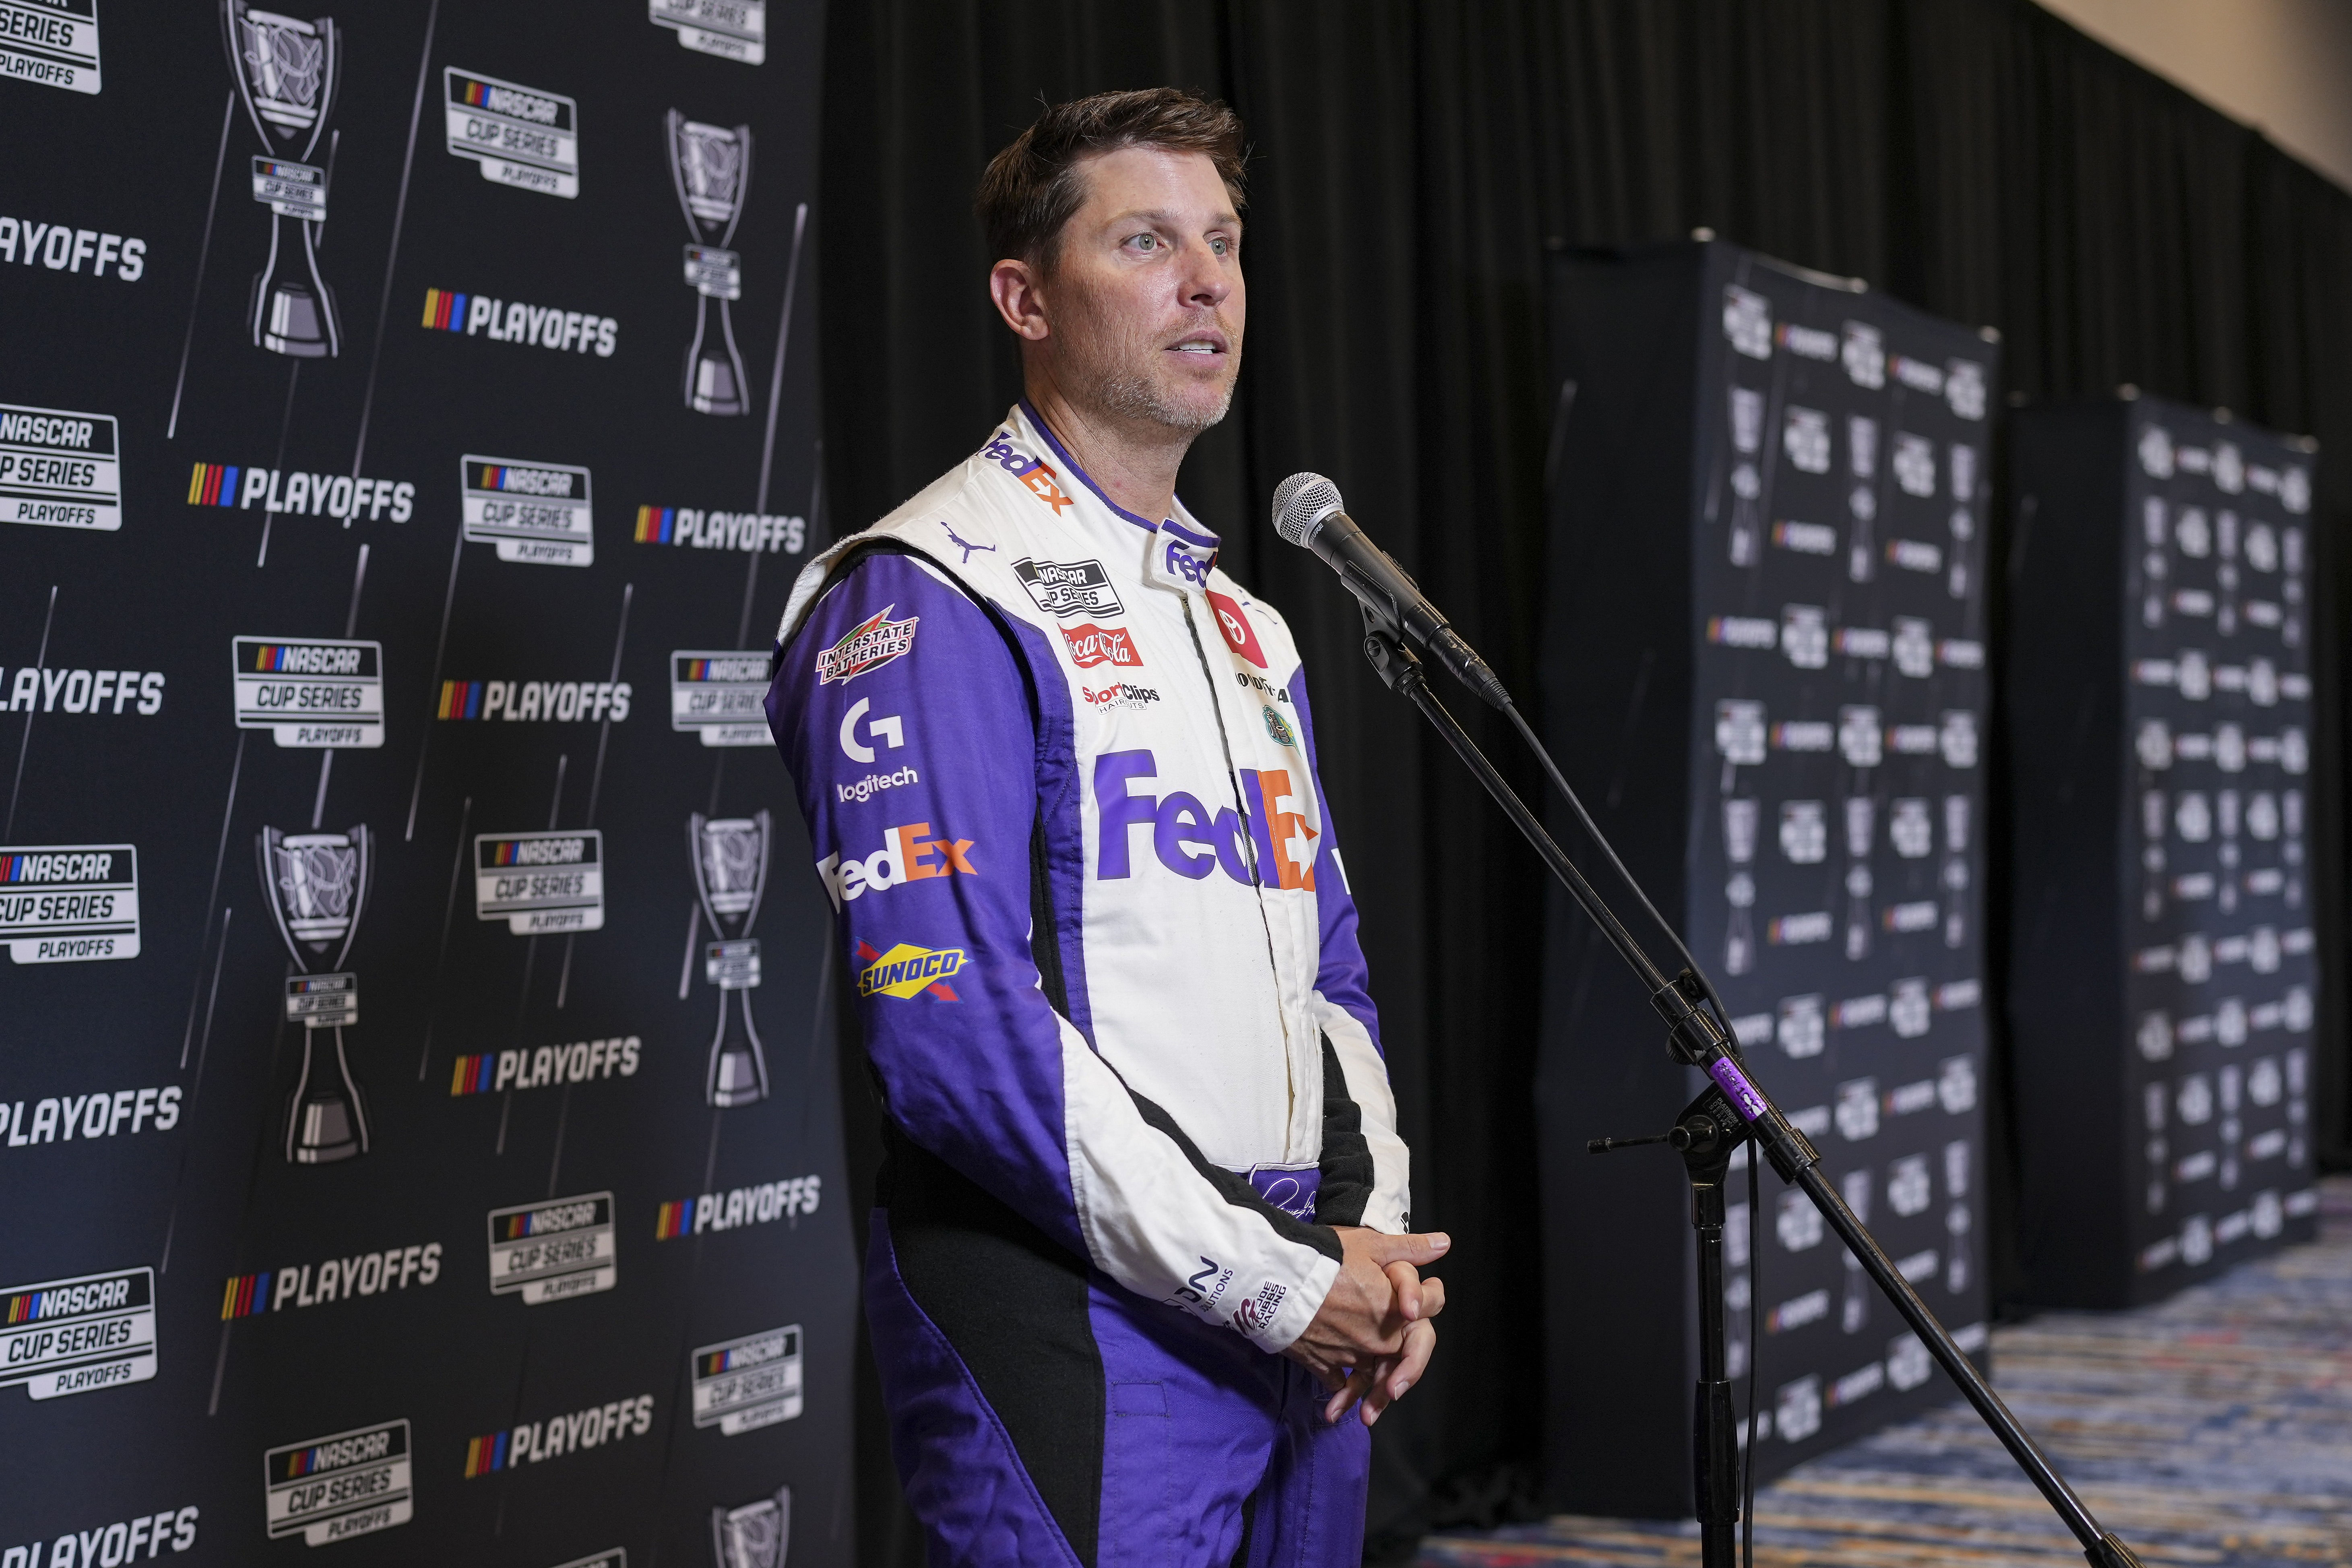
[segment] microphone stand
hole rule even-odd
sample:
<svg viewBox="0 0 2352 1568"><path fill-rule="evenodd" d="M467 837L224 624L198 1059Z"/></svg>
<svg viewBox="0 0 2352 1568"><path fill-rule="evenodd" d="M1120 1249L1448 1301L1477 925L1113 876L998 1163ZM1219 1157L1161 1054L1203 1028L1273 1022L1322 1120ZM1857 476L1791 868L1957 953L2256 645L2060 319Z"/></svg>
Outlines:
<svg viewBox="0 0 2352 1568"><path fill-rule="evenodd" d="M1700 1267L1700 1374L1695 1394L1695 1488L1704 1568L1735 1568L1739 1458L1726 1357L1722 1235L1726 1210L1723 1184L1734 1150L1752 1137L1781 1179L1802 1191L2077 1540L2093 1568L2140 1568L2139 1559L2097 1521L1822 1173L1817 1151L1749 1077L1724 1025L1705 1006L1706 990L1691 969L1669 977L1653 961L1430 688L1421 658L1367 605L1363 651L1384 684L1410 699L1470 770L1646 988L1667 1026L1669 1052L1678 1063L1701 1068L1711 1081L1666 1134L1627 1140L1599 1139L1587 1145L1593 1154L1642 1143L1668 1142L1682 1152L1694 1194L1692 1215ZM1762 1245L1752 1216L1761 1209L1759 1194L1751 1194L1751 1246Z"/></svg>

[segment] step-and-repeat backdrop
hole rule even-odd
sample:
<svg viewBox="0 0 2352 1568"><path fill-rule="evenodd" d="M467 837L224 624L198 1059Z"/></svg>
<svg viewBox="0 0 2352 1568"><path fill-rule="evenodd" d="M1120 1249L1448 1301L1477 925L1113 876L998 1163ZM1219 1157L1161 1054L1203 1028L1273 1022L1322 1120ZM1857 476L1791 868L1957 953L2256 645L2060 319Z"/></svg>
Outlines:
<svg viewBox="0 0 2352 1568"><path fill-rule="evenodd" d="M833 961L803 832L760 713L770 627L817 533L813 220L820 8L811 0L505 0L494 5L385 0L333 17L227 1L0 0L0 132L12 154L0 220L0 1561L8 1568L110 1568L133 1560L772 1567L847 1561L847 1384L855 1289L827 1014Z"/></svg>
<svg viewBox="0 0 2352 1568"><path fill-rule="evenodd" d="M1554 277L1555 359L1572 416L1558 437L1545 710L1571 776L1699 962L1717 977L1752 1070L1821 1151L1824 1172L1965 1349L1987 1345L1983 1231L1985 541L2000 350L1990 335L1725 243L1568 257ZM1656 1151L1589 1159L1588 1137L1660 1131L1704 1080L1671 1061L1647 1000L1562 901L1554 917L1541 1077L1553 1328L1553 1479L1572 1506L1598 1511L1680 1511L1696 1304L1685 1177L1677 1161ZM1951 1385L1802 1195L1771 1178L1753 1201L1736 1174L1727 1238L1729 1373L1742 1386L1757 1363L1759 1470L1767 1477L1951 1395Z"/></svg>

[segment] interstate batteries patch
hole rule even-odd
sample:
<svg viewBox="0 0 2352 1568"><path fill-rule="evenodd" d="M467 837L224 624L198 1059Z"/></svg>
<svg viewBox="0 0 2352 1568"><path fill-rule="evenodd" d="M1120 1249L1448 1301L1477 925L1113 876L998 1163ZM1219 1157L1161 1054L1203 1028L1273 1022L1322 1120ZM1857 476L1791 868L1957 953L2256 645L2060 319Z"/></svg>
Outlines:
<svg viewBox="0 0 2352 1568"><path fill-rule="evenodd" d="M0 1289L0 1387L21 1385L34 1400L46 1400L154 1378L157 1369L153 1270L142 1268Z"/></svg>
<svg viewBox="0 0 2352 1568"><path fill-rule="evenodd" d="M815 667L821 685L846 681L892 662L911 651L920 617L917 616L898 622L888 619L893 604L851 629L838 642L818 653Z"/></svg>

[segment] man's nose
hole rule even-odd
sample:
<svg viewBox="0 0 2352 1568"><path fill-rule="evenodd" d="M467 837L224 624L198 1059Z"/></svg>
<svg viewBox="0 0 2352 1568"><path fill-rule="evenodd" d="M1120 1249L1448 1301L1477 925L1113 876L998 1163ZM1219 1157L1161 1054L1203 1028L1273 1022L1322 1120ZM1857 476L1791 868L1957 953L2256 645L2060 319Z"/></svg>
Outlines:
<svg viewBox="0 0 2352 1568"><path fill-rule="evenodd" d="M1232 292L1233 283L1222 258L1206 241L1193 241L1184 247L1179 281L1181 300L1187 304L1214 309Z"/></svg>

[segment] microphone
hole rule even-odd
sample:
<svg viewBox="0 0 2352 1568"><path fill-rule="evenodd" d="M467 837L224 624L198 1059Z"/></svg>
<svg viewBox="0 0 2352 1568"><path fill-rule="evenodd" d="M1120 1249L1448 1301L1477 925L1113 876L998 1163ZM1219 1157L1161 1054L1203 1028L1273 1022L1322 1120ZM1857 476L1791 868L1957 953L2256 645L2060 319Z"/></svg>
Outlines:
<svg viewBox="0 0 2352 1568"><path fill-rule="evenodd" d="M1495 673L1419 590L1413 580L1347 515L1338 486L1322 475L1300 471L1283 480L1275 492L1272 506L1275 528L1283 540L1312 551L1339 575L1343 584L1390 632L1409 636L1426 647L1449 672L1488 704L1499 710L1511 710L1512 700Z"/></svg>

